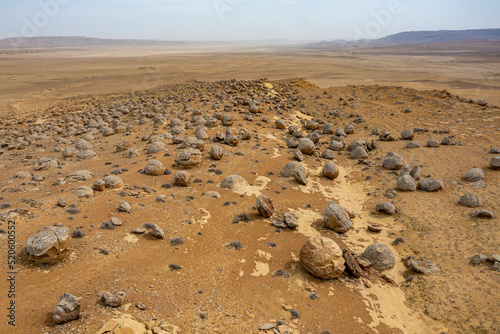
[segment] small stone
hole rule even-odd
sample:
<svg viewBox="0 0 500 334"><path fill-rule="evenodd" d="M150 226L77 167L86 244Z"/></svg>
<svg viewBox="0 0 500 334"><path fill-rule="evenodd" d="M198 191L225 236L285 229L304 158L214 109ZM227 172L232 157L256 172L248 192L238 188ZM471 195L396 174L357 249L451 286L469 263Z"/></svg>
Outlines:
<svg viewBox="0 0 500 334"><path fill-rule="evenodd" d="M272 329L276 327L276 324L272 323L268 323L266 324L265 324L259 327L259 330L267 330Z"/></svg>
<svg viewBox="0 0 500 334"><path fill-rule="evenodd" d="M284 217L284 221L289 228L294 229L298 227L298 223L295 217L289 212L285 212Z"/></svg>
<svg viewBox="0 0 500 334"><path fill-rule="evenodd" d="M479 209L475 211L473 211L470 215L471 217L476 218L481 218L490 219L494 218L494 214L491 212L483 209Z"/></svg>
<svg viewBox="0 0 500 334"><path fill-rule="evenodd" d="M265 195L262 194L257 197L256 204L257 209L262 216L266 218L270 218L273 215L274 209L273 205L270 198Z"/></svg>
<svg viewBox="0 0 500 334"><path fill-rule="evenodd" d="M429 178L421 178L418 182L418 188L422 190L431 192L439 190L443 188L444 184L440 179L434 178Z"/></svg>
<svg viewBox="0 0 500 334"><path fill-rule="evenodd" d="M122 291L118 291L117 293L105 292L101 293L99 297L100 297L101 301L107 306L113 307L113 308L121 306L124 302L126 294Z"/></svg>
<svg viewBox="0 0 500 334"><path fill-rule="evenodd" d="M298 161L304 161L304 159L305 159L303 154L298 148L294 150L294 158Z"/></svg>
<svg viewBox="0 0 500 334"><path fill-rule="evenodd" d="M116 217L111 217L111 219L110 220L113 225L117 226L121 226L123 224L122 220Z"/></svg>
<svg viewBox="0 0 500 334"><path fill-rule="evenodd" d="M62 207L66 207L66 200L63 198L59 198L56 204L57 206Z"/></svg>
<svg viewBox="0 0 500 334"><path fill-rule="evenodd" d="M304 172L299 170L299 171L296 172L294 176L295 179L298 183L303 185L307 185L307 178Z"/></svg>
<svg viewBox="0 0 500 334"><path fill-rule="evenodd" d="M123 212L130 213L132 209L130 204L129 203L124 201L125 202L120 203L120 205L118 207L118 211Z"/></svg>
<svg viewBox="0 0 500 334"><path fill-rule="evenodd" d="M334 151L330 149L326 149L322 154L322 157L325 159L331 160L335 159L335 155Z"/></svg>
<svg viewBox="0 0 500 334"><path fill-rule="evenodd" d="M76 189L75 188L74 194L78 197L89 197L94 195L94 192L92 188L88 186L81 186Z"/></svg>
<svg viewBox="0 0 500 334"><path fill-rule="evenodd" d="M221 160L224 155L224 150L218 145L213 145L210 151L210 155L211 159L216 160Z"/></svg>
<svg viewBox="0 0 500 334"><path fill-rule="evenodd" d="M435 139L429 139L427 142L427 147L433 147L431 148L437 147L439 146L439 142Z"/></svg>
<svg viewBox="0 0 500 334"><path fill-rule="evenodd" d="M394 206L392 203L388 202L382 202L378 204L377 203L375 210L378 212L383 212L389 215L394 215L396 211Z"/></svg>
<svg viewBox="0 0 500 334"><path fill-rule="evenodd" d="M63 324L64 323L69 322L78 318L80 313L80 304L78 298L70 294L65 293L61 295L60 300L58 304L55 308L53 314L53 321L55 325Z"/></svg>
<svg viewBox="0 0 500 334"><path fill-rule="evenodd" d="M499 170L500 168L500 156L496 156L491 159L489 164L491 168Z"/></svg>
<svg viewBox="0 0 500 334"><path fill-rule="evenodd" d="M401 131L401 135L402 139L407 140L412 140L414 137L413 131L409 129L408 129Z"/></svg>
<svg viewBox="0 0 500 334"><path fill-rule="evenodd" d="M488 259L488 257L484 255L480 254L475 254L471 259L470 263L473 265L478 265L483 263L487 261Z"/></svg>

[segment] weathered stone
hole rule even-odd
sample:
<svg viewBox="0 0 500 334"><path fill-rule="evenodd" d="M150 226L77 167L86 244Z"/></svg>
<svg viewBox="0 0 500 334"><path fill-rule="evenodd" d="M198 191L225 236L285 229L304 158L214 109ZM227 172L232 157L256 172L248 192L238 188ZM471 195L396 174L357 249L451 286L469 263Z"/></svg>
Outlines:
<svg viewBox="0 0 500 334"><path fill-rule="evenodd" d="M298 149L303 153L309 155L311 155L315 153L315 146L313 142L308 138L300 138L299 141L298 145Z"/></svg>
<svg viewBox="0 0 500 334"><path fill-rule="evenodd" d="M393 204L389 202L380 202L382 203L377 204L375 210L378 212L383 212L390 215L394 215L396 212L396 210Z"/></svg>
<svg viewBox="0 0 500 334"><path fill-rule="evenodd" d="M473 193L466 193L460 198L459 203L464 206L472 208L478 207L482 205L483 204L482 200L477 194Z"/></svg>
<svg viewBox="0 0 500 334"><path fill-rule="evenodd" d="M81 186L77 188L76 188L74 192L74 194L78 197L86 197L93 196L94 194L94 192L92 188L88 186Z"/></svg>
<svg viewBox="0 0 500 334"><path fill-rule="evenodd" d="M436 178L432 178L428 177L430 178L423 178L419 179L418 183L418 187L419 189L431 192L436 191L442 189L444 185L442 181Z"/></svg>
<svg viewBox="0 0 500 334"><path fill-rule="evenodd" d="M180 154L177 161L179 165L183 168L192 168L197 166L201 163L202 157L202 152L196 149L186 149L188 150L183 150Z"/></svg>
<svg viewBox="0 0 500 334"><path fill-rule="evenodd" d="M345 262L340 248L334 240L324 237L312 237L306 241L300 252L300 260L304 268L315 276L324 279L331 279L339 277L343 272L345 268Z"/></svg>
<svg viewBox="0 0 500 334"><path fill-rule="evenodd" d="M339 175L339 169L337 165L335 163L331 162L327 162L324 166L322 170L322 174L326 177L330 179L336 179Z"/></svg>
<svg viewBox="0 0 500 334"><path fill-rule="evenodd" d="M150 160L144 169L144 173L148 175L153 175L157 176L159 175L163 175L166 169L163 164L163 163L157 160Z"/></svg>
<svg viewBox="0 0 500 334"><path fill-rule="evenodd" d="M383 161L383 167L387 169L393 170L397 170L403 167L403 160L402 156L398 153L394 152L389 152L386 156Z"/></svg>
<svg viewBox="0 0 500 334"><path fill-rule="evenodd" d="M184 171L179 171L175 173L174 178L174 184L177 186L182 187L186 187L189 185L191 178L190 174L188 172Z"/></svg>
<svg viewBox="0 0 500 334"><path fill-rule="evenodd" d="M232 190L248 186L248 182L242 177L239 175L234 174L226 177L221 183L221 188Z"/></svg>
<svg viewBox="0 0 500 334"><path fill-rule="evenodd" d="M81 307L78 298L70 294L64 293L60 298L59 304L55 307L53 314L53 321L55 325L62 324L77 319L79 316Z"/></svg>
<svg viewBox="0 0 500 334"><path fill-rule="evenodd" d="M379 243L374 243L367 247L361 256L366 259L370 262L372 267L379 271L381 271L393 268L395 265L395 258L393 253L386 245Z"/></svg>
<svg viewBox="0 0 500 334"><path fill-rule="evenodd" d="M105 292L101 293L99 296L102 302L107 306L113 307L113 308L121 306L124 302L126 294L122 291L118 291L117 293Z"/></svg>
<svg viewBox="0 0 500 334"><path fill-rule="evenodd" d="M256 206L258 211L263 217L268 218L272 216L274 211L274 208L270 198L265 195L262 194L257 197L256 204Z"/></svg>
<svg viewBox="0 0 500 334"><path fill-rule="evenodd" d="M339 233L345 233L352 228L352 222L348 213L340 205L333 201L331 201L326 208L324 218L324 226Z"/></svg>
<svg viewBox="0 0 500 334"><path fill-rule="evenodd" d="M281 171L280 174L281 177L294 177L294 176L297 171L302 171L305 175L306 170L304 166L298 162L294 161L291 161L286 164Z"/></svg>
<svg viewBox="0 0 500 334"><path fill-rule="evenodd" d="M474 182L482 180L484 177L484 173L482 169L478 168L473 168L466 172L465 177L466 180L472 182Z"/></svg>
<svg viewBox="0 0 500 334"><path fill-rule="evenodd" d="M56 225L45 227L43 228L33 235L29 237L26 243L26 248L29 258L34 261L43 263L59 261L67 255L71 251L72 241L68 228L60 224L54 224Z"/></svg>
<svg viewBox="0 0 500 334"><path fill-rule="evenodd" d="M397 189L401 191L415 191L417 187L417 185L415 179L409 174L405 174L403 175L398 177L397 182Z"/></svg>

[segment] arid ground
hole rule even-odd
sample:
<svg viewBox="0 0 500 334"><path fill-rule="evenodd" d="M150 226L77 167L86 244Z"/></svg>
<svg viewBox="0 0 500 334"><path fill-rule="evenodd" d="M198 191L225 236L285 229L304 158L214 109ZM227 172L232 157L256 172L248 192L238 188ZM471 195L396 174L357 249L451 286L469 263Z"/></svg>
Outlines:
<svg viewBox="0 0 500 334"><path fill-rule="evenodd" d="M65 50L50 49L6 51L0 55L0 201L2 218L15 217L18 254L16 292L16 328L5 325L7 279L0 278L2 313L1 333L94 333L115 316L128 315L146 325L153 319L179 327L183 333L273 333L259 328L270 323L281 333L500 333L500 276L493 255L499 254L500 172L489 165L500 143L500 61L497 53L407 49L339 51L222 46L215 50L205 45L180 45L169 47L106 47ZM346 273L333 281L315 278L300 265L299 254L303 244L311 236L326 236L360 256L368 245L377 242L387 245L395 255L396 266L379 274L367 269L360 279ZM51 265L30 262L24 249L27 239L43 227L59 222L76 232L71 251L63 260ZM411 167L420 166L420 180L430 177L442 180L443 188L436 191L400 191L396 183L403 169L390 170L382 166L388 152L398 152ZM296 159L289 142L308 136L316 140L313 154L303 154L307 185L280 174L283 166ZM342 234L323 227L324 209L333 200L354 215L352 229ZM80 297L81 313L78 319L55 327L51 315L63 292ZM75 190L80 186L92 187L96 180L115 174L124 184L79 197ZM195 166L187 170L178 162L181 151L194 146L202 152ZM99 293L125 291L125 303L115 309L101 304ZM256 211L256 198L263 193L273 200L274 215L266 219ZM131 232L145 223L155 223L165 231L166 239ZM297 218L297 229L279 229L271 224L287 211ZM221 181L237 173L249 183L229 190L222 187ZM160 175L148 175L143 171L150 160L159 160L168 171ZM410 258L431 263L438 270L421 273L407 265ZM480 207L471 208L458 203L465 193L475 193L482 199ZM356 139L368 146L366 158L352 158L350 149ZM331 160L339 167L339 176L333 180L322 175L322 167ZM188 187L175 186L174 174L184 169L192 176ZM397 213L390 215L375 211L376 205L385 201L393 203ZM485 176L473 183L464 177L471 168L481 168ZM400 132L412 129L414 147L409 149ZM210 150L217 144L225 151L221 160L211 159ZM111 229L99 228L114 216L124 223ZM478 208L493 213L493 218L470 217ZM131 212L120 212L117 208L124 200L131 205ZM482 263L471 265L473 255L485 255ZM340 150L327 151L337 139L342 143ZM0 234L2 249L7 246L7 234ZM223 136L235 135L237 142L224 142ZM284 120L285 129L276 128L276 120ZM226 246L239 240L241 250ZM438 141L436 148L426 145L431 138ZM79 178L69 176L76 171L86 171ZM329 122L337 135L324 130ZM377 225L382 230L376 233L367 227ZM242 221L233 222L237 215L246 215ZM393 141L379 134L389 131ZM352 123L353 132L341 134Z"/></svg>

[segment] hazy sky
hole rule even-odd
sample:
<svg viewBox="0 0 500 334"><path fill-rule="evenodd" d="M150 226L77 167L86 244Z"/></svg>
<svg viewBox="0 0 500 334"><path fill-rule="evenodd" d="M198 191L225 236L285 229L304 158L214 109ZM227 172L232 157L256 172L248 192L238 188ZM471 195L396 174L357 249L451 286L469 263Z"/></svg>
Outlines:
<svg viewBox="0 0 500 334"><path fill-rule="evenodd" d="M0 4L0 38L16 36L84 36L106 38L122 38L174 40L260 40L264 39L319 40L377 38L402 31L421 30L497 28L500 24L500 0L301 0L101 0L2 0Z"/></svg>

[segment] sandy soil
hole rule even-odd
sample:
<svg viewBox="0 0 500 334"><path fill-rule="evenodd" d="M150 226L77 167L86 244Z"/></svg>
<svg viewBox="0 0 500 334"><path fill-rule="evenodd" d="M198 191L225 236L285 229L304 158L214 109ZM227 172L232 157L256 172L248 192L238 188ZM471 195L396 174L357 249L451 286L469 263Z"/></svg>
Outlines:
<svg viewBox="0 0 500 334"><path fill-rule="evenodd" d="M240 80L267 78L273 80L304 77L320 87L372 84L409 87L419 89L446 89L456 94L477 100L484 100L500 106L500 51L470 52L425 49L425 55L422 51L402 47L347 51L323 51L292 48L278 48L242 45L218 45L188 44L167 46L121 46L66 49L16 50L4 50L0 55L0 114L24 113L38 110L42 106L47 107L57 99L94 94L103 94L148 89L166 84L180 83L190 80L219 80L233 78Z"/></svg>
<svg viewBox="0 0 500 334"><path fill-rule="evenodd" d="M0 75L13 79L1 94L20 115L13 116L13 109L5 109L1 124L0 183L2 208L21 213L17 230L19 257L17 283L17 333L95 333L114 313L99 301L99 292L124 290L127 303L117 309L143 322L156 318L179 327L186 333L259 333L260 325L280 320L302 333L432 333L492 333L500 331L500 277L488 262L475 267L469 263L473 254L498 255L498 219L470 218L471 209L458 204L461 195L472 191L482 197L483 207L498 216L500 173L490 168L490 147L500 144L500 109L463 102L453 94L437 90L414 90L454 80L471 84L489 69L487 63L468 76L447 72L451 68L462 68L467 61L442 69L443 77L433 75L425 57L418 62L385 55L332 56L307 52L283 54L246 52L230 54L158 54L115 57L117 50L86 50L4 55ZM167 135L171 130L170 119L180 117L193 123L197 114L214 116L218 112L235 116L234 130L248 129L252 136L235 147L221 144L227 155L218 162L208 157L216 133L227 131L224 125L209 128L201 165L189 171L193 176L189 187L162 188L180 168L175 163L181 146L165 138L166 151L148 155L145 149L152 134ZM287 130L276 129L274 122L277 118L301 126L309 119L331 122L342 129L359 117L365 118L345 140L348 144L358 138L378 143L364 163L349 158L347 149L334 154L341 175L333 181L320 175L326 161L321 154L329 145L331 135L323 134L316 146L317 153L302 162L309 176L306 187L279 175L281 168L293 158L293 149L288 149L285 140L292 137ZM394 277L396 285L375 277L358 279L347 274L336 280L320 280L303 269L298 259L300 249L309 236L329 236L358 255L371 243L383 242L396 254L396 266L385 273ZM73 240L73 250L66 259L52 266L29 263L22 248L30 235L55 222L85 232L85 237ZM396 190L397 173L381 167L387 152L399 152L408 164L421 166L423 175L443 180L445 188L437 192L401 192ZM81 121L82 116L103 120L109 111L108 125L117 133L107 137L96 131L91 142L100 159L63 158L62 152L91 129ZM323 227L322 218L327 204L333 200L355 214L353 229L341 235ZM54 327L52 313L62 292L81 297L82 313L80 319ZM77 198L73 190L122 168L123 189L99 191L87 198ZM417 127L429 129L414 136L423 146L409 150L405 140L379 141L371 129L389 130L396 139L402 130ZM266 81L191 82L143 91L159 84L199 80L290 77L309 72L315 85L305 80L292 80ZM441 271L423 275L404 267L405 257L425 258L438 265ZM288 210L299 220L299 229L277 232L270 222ZM148 235L135 235L130 232L148 221L157 224L167 233L166 241ZM262 193L274 200L274 218L264 219L255 208L256 197ZM241 174L250 185L233 191L220 188L219 183L230 174ZM140 172L152 158L160 160L173 174L153 176ZM141 154L130 159L114 149L116 144L126 138ZM93 172L91 180L54 184L78 169ZM484 169L484 184L472 184L463 177L473 166ZM260 113L250 115L241 101L250 93L260 100ZM375 212L376 203L392 201L398 211L394 217ZM424 147L429 138L440 140L446 135L454 135L451 146ZM116 215L124 222L113 230L99 229L101 223ZM39 170L39 158L57 157L59 167ZM55 204L61 197L81 211L72 214ZM472 86L451 91L476 100L476 89ZM117 212L118 205L124 200L132 204L132 213ZM247 213L251 221L230 224L234 216ZM366 226L378 222L384 229L379 233L370 232ZM153 124L153 115L164 114L167 124ZM284 306L291 305L302 317L294 320ZM242 251L225 247L230 241L241 241ZM182 236L183 245L169 246L169 238ZM290 278L272 276L279 268L290 272ZM391 72L386 60L407 66ZM208 190L221 193L219 200L203 196ZM26 179L12 177L21 170L33 173ZM195 126L180 135L184 138L195 136ZM0 285L3 301L8 287L3 278ZM126 131L116 130L120 125L136 124ZM171 271L169 264L180 264L183 270ZM0 332L13 332L3 322ZM0 234L1 246L6 245L6 234ZM136 308L137 302L148 306L144 311ZM404 237L404 243L392 244L397 237ZM382 86L384 82L401 85L409 87ZM492 89L479 89L486 98ZM387 190L393 190L396 196L387 198ZM126 105L132 113L121 113ZM319 298L309 298L314 290Z"/></svg>

